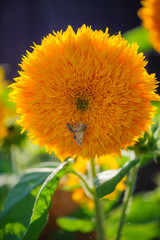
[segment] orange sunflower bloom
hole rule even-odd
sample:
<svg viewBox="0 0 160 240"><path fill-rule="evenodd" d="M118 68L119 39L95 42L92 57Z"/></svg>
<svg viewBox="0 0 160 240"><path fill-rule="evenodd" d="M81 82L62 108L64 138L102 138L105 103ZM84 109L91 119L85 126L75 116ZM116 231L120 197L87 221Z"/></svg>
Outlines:
<svg viewBox="0 0 160 240"><path fill-rule="evenodd" d="M138 11L138 16L141 18L143 26L148 30L149 30L150 34L151 41L156 51L160 53L160 0L145 0L141 2L141 3L143 7Z"/></svg>
<svg viewBox="0 0 160 240"><path fill-rule="evenodd" d="M105 32L94 30L84 25L75 33L70 25L65 32L60 31L49 35L43 39L41 45L34 45L32 53L28 52L22 59L20 75L12 85L13 90L10 96L13 102L15 102L17 107L17 112L20 116L19 124L23 127L23 131L29 130L29 137L41 146L45 146L49 152L53 151L62 159L69 156L79 155L85 158L89 158L104 155L111 153L115 154L120 153L121 149L133 145L143 132L148 130L149 126L152 122L152 118L155 112L155 108L151 105L150 100L160 100L155 93L156 83L155 74L149 75L145 68L146 62L142 53L137 53L137 43L129 44L121 37L120 33L117 35L109 36L107 28ZM77 124L88 125L84 133L82 146L79 146L73 138L66 125L67 123L76 125Z"/></svg>

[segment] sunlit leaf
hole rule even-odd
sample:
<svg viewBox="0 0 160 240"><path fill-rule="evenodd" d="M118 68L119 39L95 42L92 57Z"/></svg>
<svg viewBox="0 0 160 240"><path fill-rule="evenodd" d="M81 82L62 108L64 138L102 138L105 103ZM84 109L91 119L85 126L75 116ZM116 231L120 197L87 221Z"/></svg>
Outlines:
<svg viewBox="0 0 160 240"><path fill-rule="evenodd" d="M56 189L59 179L63 176L70 167L70 160L62 164L54 170L50 168L33 169L35 172L30 172L23 176L16 186L11 190L7 198L4 209L0 217L0 239L7 240L17 240L24 239L31 240L37 239L40 233L46 224L48 211L50 207L51 198L53 194Z"/></svg>
<svg viewBox="0 0 160 240"><path fill-rule="evenodd" d="M117 159L120 167L123 167L125 163L131 160L134 160L135 158L135 152L130 150L126 150L122 149L121 154L122 154L120 158L118 155Z"/></svg>
<svg viewBox="0 0 160 240"><path fill-rule="evenodd" d="M98 173L96 177L95 176L94 181L97 193L98 198L100 198L104 196L113 192L116 186L123 178L129 171L131 168L135 166L138 162L138 160L136 159L131 161L130 161L125 164L122 168L113 170L109 170Z"/></svg>
<svg viewBox="0 0 160 240"><path fill-rule="evenodd" d="M160 118L160 101L152 101L151 104L157 108L156 111L153 121L157 124L159 124Z"/></svg>
<svg viewBox="0 0 160 240"><path fill-rule="evenodd" d="M157 111L156 109L158 115L160 115L160 101L152 101L152 103L151 101L152 105L157 107Z"/></svg>
<svg viewBox="0 0 160 240"><path fill-rule="evenodd" d="M48 211L51 206L51 199L57 187L59 181L61 177L65 175L67 172L67 171L71 170L71 166L72 160L68 160L55 169L55 171L51 173L43 184L39 192L35 202L34 204L33 213L31 217L29 227L27 233L24 237L23 240L33 239L31 240L37 239L37 238L45 226L47 222L47 219Z"/></svg>
<svg viewBox="0 0 160 240"><path fill-rule="evenodd" d="M89 219L83 219L72 217L62 217L57 219L57 224L63 229L68 231L73 232L79 231L83 233L87 233L93 231L94 227L94 222Z"/></svg>
<svg viewBox="0 0 160 240"><path fill-rule="evenodd" d="M2 236L2 239L7 240L15 240L22 239L23 236L27 230L32 212L33 207L36 197L42 184L51 172L51 169L48 170L39 172L32 172L27 174L23 176L16 186L11 190L8 196L5 204L4 209L0 217L0 236ZM17 231L17 226L21 226L21 230Z"/></svg>
<svg viewBox="0 0 160 240"><path fill-rule="evenodd" d="M139 52L146 52L151 50L152 48L152 47L149 37L148 31L141 26L140 26L138 27L137 27L124 33L123 36L127 41L131 43L133 42L137 42L139 46Z"/></svg>
<svg viewBox="0 0 160 240"><path fill-rule="evenodd" d="M10 91L9 90L7 87L3 87L3 91L1 92L1 96L0 96L5 105L11 109L15 109L15 104L12 102L10 100L8 95Z"/></svg>

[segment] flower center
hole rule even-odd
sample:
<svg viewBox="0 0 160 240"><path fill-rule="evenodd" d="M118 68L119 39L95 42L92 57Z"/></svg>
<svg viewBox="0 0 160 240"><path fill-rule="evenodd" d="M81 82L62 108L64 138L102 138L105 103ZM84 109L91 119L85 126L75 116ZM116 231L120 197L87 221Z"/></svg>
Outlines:
<svg viewBox="0 0 160 240"><path fill-rule="evenodd" d="M82 112L86 111L89 105L89 100L87 99L85 99L78 97L75 102L77 109L78 110L82 111Z"/></svg>

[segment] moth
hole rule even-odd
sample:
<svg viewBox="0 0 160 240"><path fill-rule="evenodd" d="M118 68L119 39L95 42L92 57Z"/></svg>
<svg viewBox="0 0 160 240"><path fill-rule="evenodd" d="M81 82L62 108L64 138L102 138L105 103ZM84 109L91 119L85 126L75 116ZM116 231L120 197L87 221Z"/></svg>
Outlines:
<svg viewBox="0 0 160 240"><path fill-rule="evenodd" d="M87 127L87 125L79 124L75 124L77 125L66 123L66 125L68 129L70 132L70 133L74 133L74 136L73 137L77 144L80 146L82 145L83 137L85 131Z"/></svg>

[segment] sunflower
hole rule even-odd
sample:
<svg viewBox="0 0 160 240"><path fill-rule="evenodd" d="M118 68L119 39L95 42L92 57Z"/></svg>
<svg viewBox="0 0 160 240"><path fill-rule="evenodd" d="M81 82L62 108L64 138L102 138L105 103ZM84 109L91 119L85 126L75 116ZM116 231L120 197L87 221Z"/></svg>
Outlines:
<svg viewBox="0 0 160 240"><path fill-rule="evenodd" d="M80 179L79 181L78 177L73 174L71 174L68 176L68 180L66 182L66 186L70 186L72 190L72 198L74 202L80 205L86 205L88 208L93 209L94 207L94 201L87 195L83 189L80 184ZM118 162L116 158L110 155L105 155L107 156L102 156L97 159L96 158L97 167L99 167L99 171L104 170L117 169L120 167ZM76 161L73 165L73 167L76 171L86 175L88 175L87 159L83 159L80 157L78 157ZM117 197L118 197L119 193L124 191L126 186L125 183L126 177L124 177L118 184L113 192L105 196L104 199L113 200Z"/></svg>
<svg viewBox="0 0 160 240"><path fill-rule="evenodd" d="M29 135L33 142L41 146L45 146L49 152L55 152L61 159L71 156L79 155L84 158L88 158L110 154L119 154L121 149L133 145L143 132L148 130L155 112L155 108L151 105L150 100L160 100L155 91L156 85L155 74L149 75L145 68L147 63L142 53L137 53L137 43L129 44L122 38L120 33L117 35L109 36L107 28L105 32L90 29L92 28L84 25L75 33L70 25L65 32L60 31L56 33L50 34L42 40L41 45L34 45L32 52L28 52L22 59L20 75L11 86L13 90L10 96L11 100L16 103L17 109L17 113L21 116L18 122L22 127L24 131L29 129ZM81 146L78 145L74 138L80 137L83 141ZM79 132L68 127L66 124L72 124Z"/></svg>
<svg viewBox="0 0 160 240"><path fill-rule="evenodd" d="M138 10L138 16L141 18L143 26L147 29L149 30L150 34L151 41L156 51L160 53L160 1L158 0L145 0L141 2L141 3L143 7L142 8Z"/></svg>

